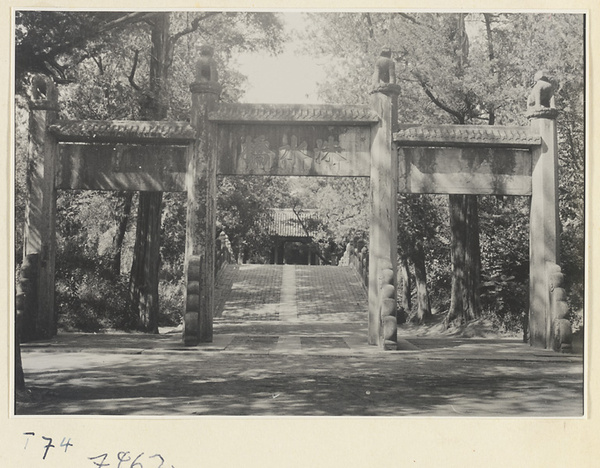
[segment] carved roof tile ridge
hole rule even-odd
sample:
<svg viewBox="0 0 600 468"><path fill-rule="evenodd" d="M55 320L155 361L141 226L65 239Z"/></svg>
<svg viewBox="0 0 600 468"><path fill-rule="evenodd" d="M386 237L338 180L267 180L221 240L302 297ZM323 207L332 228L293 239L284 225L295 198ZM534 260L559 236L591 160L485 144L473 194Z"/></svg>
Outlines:
<svg viewBox="0 0 600 468"><path fill-rule="evenodd" d="M369 106L349 105L324 105L302 104L257 104L235 103L221 103L218 108L209 114L209 119L213 121L235 123L243 122L248 123L279 122L325 122L357 124L364 124L375 123L379 120L377 115Z"/></svg>
<svg viewBox="0 0 600 468"><path fill-rule="evenodd" d="M182 142L186 142L195 139L195 132L193 128L188 122L174 121L162 121L106 120L61 120L50 126L49 130L61 141L145 141L158 141L162 140Z"/></svg>
<svg viewBox="0 0 600 468"><path fill-rule="evenodd" d="M465 145L479 145L517 147L529 147L541 144L541 138L528 127L489 126L465 125L432 125L414 126L410 125L394 133L394 141L408 146L454 146L458 144Z"/></svg>

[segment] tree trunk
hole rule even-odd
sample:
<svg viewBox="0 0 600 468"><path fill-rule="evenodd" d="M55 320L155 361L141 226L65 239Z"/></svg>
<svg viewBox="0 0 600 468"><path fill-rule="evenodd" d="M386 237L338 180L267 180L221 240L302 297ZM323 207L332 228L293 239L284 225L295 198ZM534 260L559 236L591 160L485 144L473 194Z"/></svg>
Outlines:
<svg viewBox="0 0 600 468"><path fill-rule="evenodd" d="M134 256L130 279L130 310L138 315L138 325L142 330L158 334L158 316L159 306L158 283L162 192L140 192ZM141 110L142 118L146 120L162 120L167 117L166 82L170 57L168 44L170 21L170 14L165 12L155 16L152 23L150 69L149 89L142 98L142 106Z"/></svg>
<svg viewBox="0 0 600 468"><path fill-rule="evenodd" d="M158 333L158 278L160 258L159 254L160 240L160 228L162 192L140 192L136 232L136 240L130 280L130 310L137 310L138 326L141 330L153 333Z"/></svg>
<svg viewBox="0 0 600 468"><path fill-rule="evenodd" d="M420 324L432 317L428 293L425 260L425 254L421 243L417 243L413 249L412 260L415 271L415 278L417 293L417 300L418 308L416 316Z"/></svg>
<svg viewBox="0 0 600 468"><path fill-rule="evenodd" d="M116 234L113 239L113 249L114 255L112 263L112 271L116 276L120 275L121 271L122 249L123 243L132 206L133 192L123 192L118 195L122 198L122 210Z"/></svg>
<svg viewBox="0 0 600 468"><path fill-rule="evenodd" d="M409 268L408 263L408 259L406 255L401 255L399 259L400 260L398 265L399 269L399 282L401 290L400 295L400 309L398 316L399 320L405 321L410 314L412 306L411 301L411 285Z"/></svg>
<svg viewBox="0 0 600 468"><path fill-rule="evenodd" d="M480 266L478 213L476 196L470 195L449 195L450 226L452 235L451 248L452 272L451 302L450 307L446 322L456 321L462 324L480 316L479 298Z"/></svg>
<svg viewBox="0 0 600 468"><path fill-rule="evenodd" d="M466 233L465 267L467 272L467 291L466 314L467 320L472 320L480 317L480 284L481 266L480 253L479 230L478 207L478 201L477 196L471 195L465 196L466 202L466 221L465 225Z"/></svg>
<svg viewBox="0 0 600 468"><path fill-rule="evenodd" d="M24 374L22 364L20 345L20 337L17 335L15 342L15 390L23 390L26 388L25 383Z"/></svg>

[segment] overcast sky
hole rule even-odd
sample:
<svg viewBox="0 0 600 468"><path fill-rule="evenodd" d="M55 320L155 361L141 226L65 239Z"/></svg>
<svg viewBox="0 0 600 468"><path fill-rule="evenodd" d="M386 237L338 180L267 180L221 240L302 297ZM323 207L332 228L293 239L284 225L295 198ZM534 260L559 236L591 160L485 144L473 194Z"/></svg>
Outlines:
<svg viewBox="0 0 600 468"><path fill-rule="evenodd" d="M248 77L248 85L242 101L250 103L322 103L317 97L316 83L324 78L325 74L317 59L301 54L299 41L294 39L305 26L305 17L300 13L284 13L285 29L291 39L284 47L283 53L276 56L271 56L264 53L249 53L238 56L239 71Z"/></svg>

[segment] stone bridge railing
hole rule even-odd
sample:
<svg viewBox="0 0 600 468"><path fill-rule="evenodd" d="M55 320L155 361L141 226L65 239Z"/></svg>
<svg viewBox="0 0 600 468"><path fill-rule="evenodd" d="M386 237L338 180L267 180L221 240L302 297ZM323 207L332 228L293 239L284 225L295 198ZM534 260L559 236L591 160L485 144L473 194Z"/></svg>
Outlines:
<svg viewBox="0 0 600 468"><path fill-rule="evenodd" d="M222 231L217 238L216 245L215 277L219 275L219 274L225 267L228 264L234 263L234 256L230 241L227 235Z"/></svg>
<svg viewBox="0 0 600 468"><path fill-rule="evenodd" d="M340 266L349 266L355 269L361 278L366 288L368 288L369 278L368 270L369 264L369 253L364 241L354 241L347 244L345 253L339 263Z"/></svg>

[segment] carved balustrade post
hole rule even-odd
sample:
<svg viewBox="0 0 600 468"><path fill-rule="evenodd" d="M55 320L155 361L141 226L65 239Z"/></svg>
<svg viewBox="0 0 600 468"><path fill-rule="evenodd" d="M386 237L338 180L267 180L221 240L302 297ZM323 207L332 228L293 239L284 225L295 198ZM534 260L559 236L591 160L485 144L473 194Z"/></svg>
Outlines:
<svg viewBox="0 0 600 468"><path fill-rule="evenodd" d="M55 274L55 234L56 212L55 173L58 145L48 128L57 118L58 110L58 92L54 83L50 78L37 74L32 81L29 123L29 139L27 175L27 183L28 191L25 209L22 279L18 287L17 308L19 313L18 328L23 340L46 338L55 335L57 324L54 300L55 292L54 278Z"/></svg>
<svg viewBox="0 0 600 468"><path fill-rule="evenodd" d="M196 66L196 81L190 85L192 96L191 123L196 131L196 140L188 155L186 178L187 204L185 265L184 270L186 281L186 303L185 307L183 340L185 345L195 345L201 342L212 342L213 336L214 289L215 277L216 207L216 125L211 123L208 118L209 112L217 107L221 88L217 80L216 68L212 56L212 48L205 46L200 49L201 56Z"/></svg>
<svg viewBox="0 0 600 468"><path fill-rule="evenodd" d="M369 309L368 338L369 344L377 344L385 350L397 348L396 298L397 216L396 202L398 187L398 154L392 139L393 132L397 130L397 101L400 88L395 82L394 64L389 51L384 49L376 64L371 101L371 105L380 118L379 123L372 130L370 191L371 209L371 217L369 259Z"/></svg>

